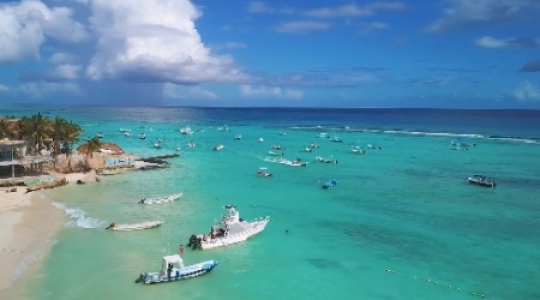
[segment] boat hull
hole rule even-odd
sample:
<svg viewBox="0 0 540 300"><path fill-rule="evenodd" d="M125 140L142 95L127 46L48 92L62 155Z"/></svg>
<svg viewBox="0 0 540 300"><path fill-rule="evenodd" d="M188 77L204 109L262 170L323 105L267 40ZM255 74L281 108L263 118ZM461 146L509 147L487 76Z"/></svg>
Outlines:
<svg viewBox="0 0 540 300"><path fill-rule="evenodd" d="M239 243L244 241L255 236L264 230L266 226L270 219L265 219L261 221L251 222L251 228L243 232L235 234L231 234L226 236L212 239L208 239L207 241L201 241L200 248L204 250L207 250Z"/></svg>
<svg viewBox="0 0 540 300"><path fill-rule="evenodd" d="M174 268L166 274L162 274L161 272L142 272L139 277L134 281L137 283L142 282L146 284L162 283L183 280L201 276L210 272L219 264L217 260L210 260L181 268Z"/></svg>

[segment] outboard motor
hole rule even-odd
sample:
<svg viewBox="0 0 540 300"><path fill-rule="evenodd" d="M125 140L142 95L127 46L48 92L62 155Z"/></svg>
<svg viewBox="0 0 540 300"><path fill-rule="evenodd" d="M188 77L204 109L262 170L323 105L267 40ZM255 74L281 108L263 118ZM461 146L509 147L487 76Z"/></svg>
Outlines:
<svg viewBox="0 0 540 300"><path fill-rule="evenodd" d="M200 247L201 241L196 235L192 234L187 245L187 247L191 247L193 251L194 250Z"/></svg>

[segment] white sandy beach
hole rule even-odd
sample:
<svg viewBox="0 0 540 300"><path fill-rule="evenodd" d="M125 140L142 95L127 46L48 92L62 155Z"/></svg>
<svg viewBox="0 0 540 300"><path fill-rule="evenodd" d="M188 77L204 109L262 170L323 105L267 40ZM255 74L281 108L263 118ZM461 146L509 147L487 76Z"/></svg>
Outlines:
<svg viewBox="0 0 540 300"><path fill-rule="evenodd" d="M56 242L55 237L67 220L65 213L53 205L45 196L45 191L36 191L27 193L26 187L17 186L17 192L8 192L11 188L0 188L0 264L2 271L0 275L0 299L25 299L26 295L20 294L21 289L17 288L19 279L25 273L39 271L42 262ZM78 180L88 183L96 182L96 175L94 171L87 173L78 173L66 174L66 179L69 185L76 185Z"/></svg>

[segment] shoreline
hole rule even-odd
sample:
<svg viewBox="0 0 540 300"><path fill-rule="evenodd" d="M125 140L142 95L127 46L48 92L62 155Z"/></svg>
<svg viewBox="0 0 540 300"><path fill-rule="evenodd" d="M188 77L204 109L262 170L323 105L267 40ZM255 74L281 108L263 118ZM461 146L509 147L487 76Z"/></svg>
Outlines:
<svg viewBox="0 0 540 300"><path fill-rule="evenodd" d="M34 272L38 272L55 244L57 235L69 219L63 210L59 209L53 205L51 200L47 198L43 190L28 192L25 187L17 186L17 192L8 192L13 187L0 189L0 265L3 269L0 273L0 299L25 299L24 292L24 285L28 278L34 276L23 276ZM82 180L85 184L95 182L99 179L94 170L87 173L73 173L65 174L68 186L77 185L77 181Z"/></svg>

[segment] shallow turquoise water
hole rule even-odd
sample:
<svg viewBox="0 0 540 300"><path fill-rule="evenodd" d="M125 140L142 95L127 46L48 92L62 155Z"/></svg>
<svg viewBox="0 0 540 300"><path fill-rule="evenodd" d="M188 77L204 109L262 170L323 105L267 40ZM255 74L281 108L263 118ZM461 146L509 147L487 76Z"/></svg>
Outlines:
<svg viewBox="0 0 540 300"><path fill-rule="evenodd" d="M450 150L451 135L425 135L360 131L328 131L343 138L344 144L315 137L319 130L296 125L355 126L354 118L331 115L326 120L304 113L295 118L293 113L261 113L260 118L236 110L221 120L203 110L188 111L131 109L129 116L112 112L105 114L97 110L88 112L66 110L62 113L84 126L87 136L103 131L106 141L115 141L127 151L140 156L170 153L178 146L182 147L180 158L170 159L171 167L163 170L141 171L106 177L96 184L58 189L48 192L48 197L73 217L58 236L58 241L44 265L42 275L29 281L28 290L33 299L137 299L182 297L192 299L469 299L472 292L490 299L539 299L537 284L540 276L534 263L540 261L539 208L537 193L540 182L539 144L520 141L480 138L472 140L478 145L467 150ZM142 270L159 270L162 255L178 253L179 244L185 244L192 233L207 232L212 223L221 216L224 204L235 204L245 219L271 216L272 220L263 233L245 243L203 252L187 250L183 257L187 264L209 259L219 259L220 265L208 275L182 282L147 286L133 282ZM161 228L136 232L110 232L103 229L111 222L135 222L155 219L166 221ZM464 131L460 125L437 124L435 116L425 125L415 124L415 130L458 133L493 133L494 127L475 126L476 131ZM285 158L309 161L307 168L296 168L278 164L267 154L273 144L285 145ZM148 206L136 205L139 198L171 194L183 191L184 196L176 203ZM484 174L495 177L499 186L493 189L469 185L464 179L471 174ZM353 155L349 150L353 143L359 145L374 144L382 146L382 150L369 150L366 155ZM181 135L177 129L186 125L205 130L190 137ZM324 164L313 161L317 155L339 159L339 164ZM254 173L260 166L275 174L272 179L257 177ZM331 178L338 178L338 186L330 190L320 189L321 184ZM518 133L502 125L507 134L535 136L529 127ZM308 154L301 151L313 141L321 147ZM156 150L151 146L159 137L165 140L164 149ZM124 137L119 128L133 129L131 138ZM228 124L232 132L220 132L215 127ZM218 143L226 145L223 151L215 152L211 149ZM197 148L189 149L186 145L190 139L196 142ZM148 136L144 141L137 138L139 130ZM235 134L242 134L242 140L234 141ZM363 119L358 121L358 126L365 126ZM264 137L264 143L256 142L259 137Z"/></svg>

